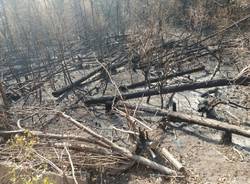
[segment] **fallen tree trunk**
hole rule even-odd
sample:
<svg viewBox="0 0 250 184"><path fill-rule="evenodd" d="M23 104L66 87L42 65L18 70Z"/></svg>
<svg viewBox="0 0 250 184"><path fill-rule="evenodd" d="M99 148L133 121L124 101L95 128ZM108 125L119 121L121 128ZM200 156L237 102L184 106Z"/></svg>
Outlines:
<svg viewBox="0 0 250 184"><path fill-rule="evenodd" d="M172 112L168 115L168 119L174 121L182 121L194 124L196 124L224 131L233 133L239 135L244 136L250 138L250 130L248 130L244 128L239 126L233 125L223 122L215 120L202 117L194 115L190 115L178 112Z"/></svg>
<svg viewBox="0 0 250 184"><path fill-rule="evenodd" d="M81 85L81 83L89 79L94 76L98 73L103 72L101 71L105 71L103 67L101 66L99 67L98 68L87 75L75 81L69 85L57 90L57 91L52 92L52 94L54 97L58 97L64 93L73 89L73 88ZM124 56L122 60L122 61L118 63L111 64L108 68L107 66L108 69L113 70L122 66L126 64L127 63L125 59L124 61ZM116 57L116 59L111 63L116 62L114 61L118 59Z"/></svg>
<svg viewBox="0 0 250 184"><path fill-rule="evenodd" d="M78 80L77 80L71 84L60 89L56 91L52 92L52 94L54 97L58 97L64 93L73 89L73 88L78 86L83 82L95 75L101 71L102 71L102 67L100 67L98 68L82 78Z"/></svg>
<svg viewBox="0 0 250 184"><path fill-rule="evenodd" d="M236 79L222 79L199 82L187 84L176 85L167 87L163 87L161 90L157 89L150 89L132 93L122 94L122 97L118 95L116 96L104 96L96 98L91 98L83 102L87 105L96 104L101 104L114 101L118 101L122 99L125 100L143 97L153 96L155 95L172 93L177 92L181 92L189 90L194 90L203 88L207 88L223 86L236 85L249 85L250 83L250 77L246 77L242 76L235 80Z"/></svg>
<svg viewBox="0 0 250 184"><path fill-rule="evenodd" d="M153 83L176 77L181 76L188 74L194 73L197 72L202 71L206 68L203 66L202 66L192 69L184 71L177 73L172 74L165 76L153 79L149 79L147 83L147 81L143 81L129 85L120 86L120 88L128 89L132 89L144 86L149 83Z"/></svg>
<svg viewBox="0 0 250 184"><path fill-rule="evenodd" d="M122 103L125 104L127 108L131 108L144 111L145 112L151 113L155 115L161 116L165 116L171 121L180 121L199 125L204 126L215 129L233 133L239 135L250 138L250 130L239 126L233 125L227 123L212 119L201 117L197 115L192 115L186 114L182 112L175 112L166 110L151 106L147 105L136 107L135 105L131 105L126 103Z"/></svg>

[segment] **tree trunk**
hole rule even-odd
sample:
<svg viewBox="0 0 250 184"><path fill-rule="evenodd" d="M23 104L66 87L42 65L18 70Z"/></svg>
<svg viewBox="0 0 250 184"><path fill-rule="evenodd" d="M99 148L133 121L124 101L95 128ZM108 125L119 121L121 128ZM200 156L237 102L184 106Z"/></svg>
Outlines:
<svg viewBox="0 0 250 184"><path fill-rule="evenodd" d="M2 98L3 104L5 108L8 108L10 105L7 97L5 92L1 81L0 82L0 95Z"/></svg>
<svg viewBox="0 0 250 184"><path fill-rule="evenodd" d="M131 108L139 110L150 113L160 116L165 116L171 121L177 121L186 122L191 124L195 124L224 131L243 136L250 138L250 129L246 129L242 127L230 124L220 121L212 119L201 117L197 115L192 115L186 114L182 112L177 112L169 111L155 107L147 105L148 106L143 105L145 106L140 105L139 107L125 103L123 103L123 107L125 104L127 108Z"/></svg>
<svg viewBox="0 0 250 184"><path fill-rule="evenodd" d="M181 92L189 90L194 90L203 88L207 88L223 86L238 85L249 85L250 83L250 78L248 77L241 77L236 80L232 79L222 79L207 81L203 82L199 82L187 84L178 85L166 87L163 87L161 91L157 89L153 89L145 90L137 92L124 94L122 95L122 99L126 100L144 97L152 96L161 94L165 94L177 92ZM87 105L96 104L104 104L108 101L117 101L121 100L121 96L117 95L118 96L104 96L96 98L91 98L83 102Z"/></svg>

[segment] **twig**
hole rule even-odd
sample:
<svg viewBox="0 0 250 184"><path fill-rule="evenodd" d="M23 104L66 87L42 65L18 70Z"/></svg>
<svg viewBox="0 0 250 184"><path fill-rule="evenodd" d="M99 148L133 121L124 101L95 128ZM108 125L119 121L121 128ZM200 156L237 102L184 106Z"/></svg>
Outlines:
<svg viewBox="0 0 250 184"><path fill-rule="evenodd" d="M68 155L69 160L70 162L72 173L72 174L75 184L78 184L78 182L75 175L75 171L74 166L72 161L71 156L68 150L66 145L64 145L64 147L66 151L66 152Z"/></svg>
<svg viewBox="0 0 250 184"><path fill-rule="evenodd" d="M44 160L55 169L59 172L60 175L64 175L64 172L51 161L38 153L37 151L33 149L33 151L40 159Z"/></svg>
<svg viewBox="0 0 250 184"><path fill-rule="evenodd" d="M119 129L115 127L111 127L115 130L118 131L125 133L136 135L140 135L138 133L130 130L125 130Z"/></svg>
<svg viewBox="0 0 250 184"><path fill-rule="evenodd" d="M127 114L122 111L118 110L120 109L115 108L115 112L116 111L123 116L128 118L132 120L133 121L137 122L138 123L144 127L152 131L153 129L148 126L141 121L134 117Z"/></svg>

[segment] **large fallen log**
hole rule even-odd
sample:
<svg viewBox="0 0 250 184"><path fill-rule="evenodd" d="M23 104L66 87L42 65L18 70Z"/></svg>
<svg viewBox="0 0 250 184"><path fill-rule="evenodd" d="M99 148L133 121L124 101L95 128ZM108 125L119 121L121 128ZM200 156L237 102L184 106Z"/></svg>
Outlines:
<svg viewBox="0 0 250 184"><path fill-rule="evenodd" d="M149 79L148 81L143 81L135 83L128 85L120 86L120 88L127 89L132 89L144 86L148 84L149 83L154 83L168 79L171 79L172 78L181 76L193 73L202 71L206 68L203 66L202 66L192 69L176 73L172 74L157 78L153 79Z"/></svg>
<svg viewBox="0 0 250 184"><path fill-rule="evenodd" d="M118 101L122 99L125 100L137 98L152 96L161 94L165 94L177 92L181 92L189 90L194 90L203 88L207 88L223 86L238 85L249 85L250 83L250 77L240 76L242 77L240 77L236 79L222 79L200 82L185 84L163 87L161 90L157 89L151 89L130 93L122 94L122 96L118 95L114 96L104 96L95 98L91 98L83 102L87 105L96 104L101 104L114 101Z"/></svg>
<svg viewBox="0 0 250 184"><path fill-rule="evenodd" d="M216 120L206 118L198 116L185 114L184 113L176 112L172 112L168 115L168 119L172 121L182 121L186 122L200 125L228 132L239 135L244 136L250 138L250 130L242 127L230 124Z"/></svg>
<svg viewBox="0 0 250 184"><path fill-rule="evenodd" d="M228 132L246 137L250 138L250 130L242 127L230 124L220 121L203 117L201 117L197 115L192 115L186 114L182 112L176 112L170 111L163 109L158 108L153 106L145 105L137 107L135 105L131 105L127 103L122 103L125 104L127 108L131 108L135 109L154 114L155 115L161 116L165 116L171 121L180 121L198 125L205 126L211 128Z"/></svg>

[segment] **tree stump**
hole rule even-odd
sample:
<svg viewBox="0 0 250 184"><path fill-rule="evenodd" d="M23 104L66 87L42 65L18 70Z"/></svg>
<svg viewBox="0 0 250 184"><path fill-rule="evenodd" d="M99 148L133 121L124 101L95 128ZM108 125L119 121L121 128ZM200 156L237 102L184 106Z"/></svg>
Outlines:
<svg viewBox="0 0 250 184"><path fill-rule="evenodd" d="M221 142L223 144L228 145L232 144L232 133L228 131L224 131L226 132L223 132Z"/></svg>

